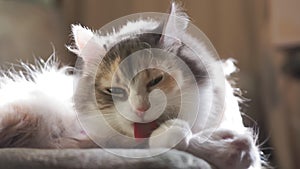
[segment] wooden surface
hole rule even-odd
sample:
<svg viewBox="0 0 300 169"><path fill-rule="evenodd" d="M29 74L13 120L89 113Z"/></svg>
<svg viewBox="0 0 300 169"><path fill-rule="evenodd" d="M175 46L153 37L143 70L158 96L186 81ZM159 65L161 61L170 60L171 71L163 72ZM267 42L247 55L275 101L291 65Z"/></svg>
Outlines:
<svg viewBox="0 0 300 169"><path fill-rule="evenodd" d="M299 155L300 153L300 148L299 144L300 140L300 88L300 80L283 71L285 66L290 57L300 57L298 56L289 56L287 51L297 46L300 47L300 12L298 8L300 1L293 0L282 1L278 0L268 1L267 12L267 16L261 32L261 49L263 58L259 59L262 65L261 69L263 86L262 87L262 96L268 124L270 132L269 137L272 144L273 154L277 161L276 165L285 169L296 169L300 167Z"/></svg>
<svg viewBox="0 0 300 169"><path fill-rule="evenodd" d="M300 5L300 1L298 0L273 0L268 4L270 4L269 9L270 7L270 21L271 41L272 43L277 46L285 46L296 45L300 43L300 11L299 9Z"/></svg>

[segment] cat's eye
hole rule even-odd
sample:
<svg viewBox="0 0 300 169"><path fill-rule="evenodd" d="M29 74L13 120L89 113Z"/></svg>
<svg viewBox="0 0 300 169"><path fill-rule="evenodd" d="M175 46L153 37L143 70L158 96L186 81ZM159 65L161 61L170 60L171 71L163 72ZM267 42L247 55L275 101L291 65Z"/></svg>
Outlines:
<svg viewBox="0 0 300 169"><path fill-rule="evenodd" d="M161 75L156 78L150 81L147 85L148 88L152 87L156 85L163 79L163 75Z"/></svg>
<svg viewBox="0 0 300 169"><path fill-rule="evenodd" d="M117 87L110 87L112 88L107 88L106 91L112 95L121 96L122 96L126 95L126 91L124 89Z"/></svg>

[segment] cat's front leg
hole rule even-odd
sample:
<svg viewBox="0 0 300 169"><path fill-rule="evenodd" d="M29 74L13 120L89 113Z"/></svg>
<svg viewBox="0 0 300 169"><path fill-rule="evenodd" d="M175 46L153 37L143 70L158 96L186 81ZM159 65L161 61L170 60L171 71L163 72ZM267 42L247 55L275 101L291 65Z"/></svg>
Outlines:
<svg viewBox="0 0 300 169"><path fill-rule="evenodd" d="M191 131L188 123L182 120L178 119L172 119L174 120L169 120L160 125L157 129L153 131L149 139L149 147L152 148L175 148L181 150L183 150L187 149L189 142L190 137L192 136L192 132Z"/></svg>

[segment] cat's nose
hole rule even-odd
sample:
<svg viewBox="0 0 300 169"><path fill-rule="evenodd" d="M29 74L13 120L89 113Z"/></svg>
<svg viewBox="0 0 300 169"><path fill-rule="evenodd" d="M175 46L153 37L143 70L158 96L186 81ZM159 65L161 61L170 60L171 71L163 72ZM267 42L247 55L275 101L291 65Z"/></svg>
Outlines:
<svg viewBox="0 0 300 169"><path fill-rule="evenodd" d="M135 110L137 115L140 117L144 116L145 112L149 109L149 106L145 106L141 107L136 108L136 110Z"/></svg>

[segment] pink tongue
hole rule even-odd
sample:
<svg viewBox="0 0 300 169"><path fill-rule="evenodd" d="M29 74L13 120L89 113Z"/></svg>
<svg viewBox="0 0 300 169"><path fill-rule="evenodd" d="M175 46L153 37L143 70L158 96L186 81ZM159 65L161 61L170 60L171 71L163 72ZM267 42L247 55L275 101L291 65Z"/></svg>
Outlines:
<svg viewBox="0 0 300 169"><path fill-rule="evenodd" d="M153 122L147 123L135 123L133 124L134 128L134 136L136 139L136 141L139 141L144 138L149 138L152 132L157 128L158 128L158 124L154 121Z"/></svg>

